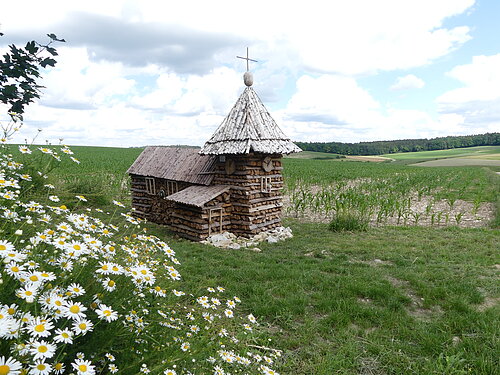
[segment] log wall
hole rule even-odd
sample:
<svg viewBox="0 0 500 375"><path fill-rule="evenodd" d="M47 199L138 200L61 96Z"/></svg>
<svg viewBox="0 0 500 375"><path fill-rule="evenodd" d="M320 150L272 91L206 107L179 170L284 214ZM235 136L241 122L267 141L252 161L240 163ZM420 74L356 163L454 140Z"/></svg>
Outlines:
<svg viewBox="0 0 500 375"><path fill-rule="evenodd" d="M226 160L230 158L235 161L236 169L231 175L227 174L225 168L225 161L218 161L213 184L231 185L231 201L233 210L231 218L231 232L243 236L250 236L260 232L269 230L281 225L282 199L283 180L281 155L256 154L252 153L247 155L227 155ZM266 156L270 156L273 163L273 169L267 173L262 167L262 161ZM267 191L262 191L262 177L268 177L272 187Z"/></svg>

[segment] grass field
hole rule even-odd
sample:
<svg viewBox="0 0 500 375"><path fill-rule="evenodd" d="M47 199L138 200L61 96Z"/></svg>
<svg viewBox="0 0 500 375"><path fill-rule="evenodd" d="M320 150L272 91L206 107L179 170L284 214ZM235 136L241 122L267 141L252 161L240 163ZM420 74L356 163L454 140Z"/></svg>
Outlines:
<svg viewBox="0 0 500 375"><path fill-rule="evenodd" d="M224 250L180 239L161 226L147 224L149 231L164 239L176 252L181 263L179 270L193 290L201 290L208 285L223 285L228 293L241 297L244 308L256 315L272 340L269 345L284 350L284 364L276 369L282 374L327 375L333 374L366 375L406 374L500 374L500 289L498 283L500 268L500 230L487 227L476 229L449 227L421 227L413 225L372 227L366 232L331 232L327 225L287 219L284 224L292 228L295 238L275 244L260 244L261 253L245 250ZM391 163L366 163L351 161L286 158L283 163L288 193L318 185L334 187L345 193L345 210L354 209L349 202L380 207L382 201L395 204L412 191L445 200L451 203L461 199L481 203L494 202L499 196L499 176L484 168L419 168ZM106 205L116 196L129 206L126 170L142 150L86 147L72 147L81 165L64 162L50 180L66 191L66 197L60 195L63 201L79 194L87 195L93 205ZM324 194L324 204L328 203L328 195Z"/></svg>
<svg viewBox="0 0 500 375"><path fill-rule="evenodd" d="M460 148L444 150L413 152L389 154L383 156L395 159L396 160L404 160L409 159L416 160L435 159L455 157L479 157L487 159L491 158L494 159L498 159L498 155L500 152L500 146L477 146L479 147Z"/></svg>

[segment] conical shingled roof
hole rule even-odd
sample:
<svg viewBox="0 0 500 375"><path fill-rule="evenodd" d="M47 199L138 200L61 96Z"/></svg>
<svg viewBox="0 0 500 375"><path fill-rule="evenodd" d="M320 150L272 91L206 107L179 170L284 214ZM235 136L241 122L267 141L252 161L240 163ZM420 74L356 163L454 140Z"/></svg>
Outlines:
<svg viewBox="0 0 500 375"><path fill-rule="evenodd" d="M246 154L253 152L272 154L288 154L302 151L299 147L294 144L281 130L271 116L251 86L246 88L214 134L205 144L201 149L200 154L209 154L213 155L230 154Z"/></svg>

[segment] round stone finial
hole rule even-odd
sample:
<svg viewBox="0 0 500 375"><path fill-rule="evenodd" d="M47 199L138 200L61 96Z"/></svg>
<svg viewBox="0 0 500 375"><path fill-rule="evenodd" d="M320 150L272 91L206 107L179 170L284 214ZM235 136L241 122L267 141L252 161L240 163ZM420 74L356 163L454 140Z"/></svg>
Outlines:
<svg viewBox="0 0 500 375"><path fill-rule="evenodd" d="M249 87L253 85L253 77L252 73L248 72L245 72L243 77L244 79L244 84Z"/></svg>

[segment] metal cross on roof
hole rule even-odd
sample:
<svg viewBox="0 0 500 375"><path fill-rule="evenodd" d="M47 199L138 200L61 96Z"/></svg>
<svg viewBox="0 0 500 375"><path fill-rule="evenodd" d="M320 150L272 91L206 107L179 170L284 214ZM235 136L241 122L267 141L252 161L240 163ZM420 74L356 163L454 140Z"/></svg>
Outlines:
<svg viewBox="0 0 500 375"><path fill-rule="evenodd" d="M248 46L246 49L247 54L246 52L247 57L246 55L246 57L235 56L238 58L246 60L247 67L247 71L249 71L249 61L255 62L259 62L256 60L251 59L247 56L249 55L248 50Z"/></svg>

